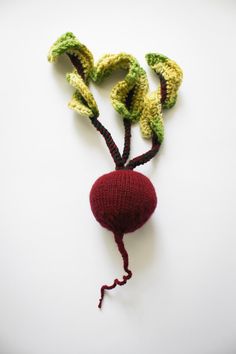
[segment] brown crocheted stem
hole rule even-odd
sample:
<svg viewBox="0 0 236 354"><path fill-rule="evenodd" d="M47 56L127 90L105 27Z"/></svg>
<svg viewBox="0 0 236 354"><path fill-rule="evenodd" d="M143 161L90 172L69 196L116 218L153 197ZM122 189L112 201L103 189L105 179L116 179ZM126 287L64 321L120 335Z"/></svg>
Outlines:
<svg viewBox="0 0 236 354"><path fill-rule="evenodd" d="M125 130L124 141L124 147L122 157L124 166L127 161L130 153L130 149L131 131L131 121L127 119L124 118L123 121Z"/></svg>
<svg viewBox="0 0 236 354"><path fill-rule="evenodd" d="M152 148L145 153L141 155L140 155L133 159L129 161L125 168L128 169L133 169L138 166L144 164L149 161L156 155L159 150L160 146L160 142L159 144L158 139L155 134L154 136L153 134L152 141Z"/></svg>
<svg viewBox="0 0 236 354"><path fill-rule="evenodd" d="M167 86L166 81L162 75L160 73L159 76L161 87L161 103L163 104L165 102L167 94Z"/></svg>
<svg viewBox="0 0 236 354"><path fill-rule="evenodd" d="M114 234L115 241L122 256L123 260L123 267L127 274L123 276L123 280L121 280L115 279L112 285L103 285L101 288L101 298L100 296L98 307L101 308L105 292L105 290L110 290L114 288L118 285L121 286L126 284L127 280L131 278L132 277L132 273L128 268L129 265L128 254L125 248L123 241L123 234L115 233Z"/></svg>
<svg viewBox="0 0 236 354"><path fill-rule="evenodd" d="M116 169L122 168L124 166L123 159L120 154L119 150L112 137L110 133L109 132L96 117L90 118L93 125L101 134L104 138L109 150L112 157L115 163L116 167Z"/></svg>
<svg viewBox="0 0 236 354"><path fill-rule="evenodd" d="M133 169L140 165L144 164L152 159L156 155L160 148L160 144L156 135L153 135L152 140L152 148L146 152L129 161L125 167L125 164L128 158L130 151L131 126L131 122L124 119L125 133L124 148L122 156L121 156L118 148L109 132L96 117L91 118L91 122L104 138L114 161L117 169Z"/></svg>
<svg viewBox="0 0 236 354"><path fill-rule="evenodd" d="M81 76L86 83L86 80L84 72L83 67L79 59L80 58L78 58L74 55L67 53L69 54L67 54L69 58L71 61L71 62L76 69L79 75L81 75Z"/></svg>

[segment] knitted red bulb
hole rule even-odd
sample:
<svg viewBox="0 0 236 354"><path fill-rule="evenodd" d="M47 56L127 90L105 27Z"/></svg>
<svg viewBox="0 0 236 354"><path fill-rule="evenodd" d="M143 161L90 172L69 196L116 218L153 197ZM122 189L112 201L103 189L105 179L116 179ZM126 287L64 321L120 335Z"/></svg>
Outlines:
<svg viewBox="0 0 236 354"><path fill-rule="evenodd" d="M110 290L116 287L116 285L124 285L132 276L132 271L128 268L129 264L128 254L123 243L123 237L125 233L132 232L141 227L150 217L156 208L157 198L155 190L150 180L142 174L131 170L117 170L102 176L96 180L90 192L90 202L92 211L97 221L104 227L112 231L114 234L115 241L122 256L124 269L128 275L124 275L122 281L116 278L112 285L103 285L101 288L101 296L97 307L101 308L105 290Z"/></svg>
<svg viewBox="0 0 236 354"><path fill-rule="evenodd" d="M92 211L97 221L104 227L110 230L114 233L122 234L132 232L141 227L149 218L156 208L157 202L157 197L154 187L149 179L141 173L131 170L118 170L104 175L97 179L92 188L90 194L90 202Z"/></svg>

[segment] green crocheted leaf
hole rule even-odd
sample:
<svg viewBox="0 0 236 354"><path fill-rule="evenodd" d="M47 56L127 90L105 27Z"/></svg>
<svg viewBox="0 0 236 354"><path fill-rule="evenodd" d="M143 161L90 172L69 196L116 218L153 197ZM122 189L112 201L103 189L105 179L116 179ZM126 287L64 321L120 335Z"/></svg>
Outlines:
<svg viewBox="0 0 236 354"><path fill-rule="evenodd" d="M72 99L69 103L69 107L76 110L77 112L82 111L83 111L82 115L83 115L91 117L98 116L99 114L98 108L95 100L91 92L88 87L84 82L80 75L79 76L76 70L73 71L73 72L66 75L66 77L71 86L73 86L76 90L76 95L73 95Z"/></svg>
<svg viewBox="0 0 236 354"><path fill-rule="evenodd" d="M98 107L94 98L88 87L89 80L99 83L108 76L115 70L120 69L127 71L125 78L114 86L111 92L111 99L113 107L122 117L134 122L139 121L142 134L145 138L151 138L154 133L157 137L160 144L164 140L164 128L162 112L162 108L170 108L175 104L179 87L182 81L183 74L181 68L172 60L162 54L150 53L146 55L146 59L150 67L156 72L160 79L160 85L156 91L148 94L148 82L146 73L140 66L137 60L131 55L125 53L113 54L107 54L102 57L94 67L93 55L86 46L79 42L72 32L67 32L59 38L51 47L48 56L49 62L54 62L61 54L67 54L75 68L73 72L67 75L68 82L76 89L68 106L80 114L91 118L99 115Z"/></svg>
<svg viewBox="0 0 236 354"><path fill-rule="evenodd" d="M113 88L111 94L111 100L114 108L121 116L134 122L138 120L141 114L145 95L148 89L148 83L145 71L140 66L134 57L125 53L121 53L119 54L108 54L103 56L96 65L93 71L92 78L95 82L100 83L103 79L111 74L114 70L119 69L127 70L128 71L125 79L117 83Z"/></svg>
<svg viewBox="0 0 236 354"><path fill-rule="evenodd" d="M160 78L161 88L161 96L162 96L161 100L163 108L170 108L176 103L178 90L182 81L183 75L182 70L176 62L161 54L150 53L145 56L148 64L157 74Z"/></svg>
<svg viewBox="0 0 236 354"><path fill-rule="evenodd" d="M84 104L81 102L83 102L83 98L79 92L77 91L76 90L72 97L69 103L68 104L69 108L73 109L74 110L81 115L87 117L93 117L93 113L91 109Z"/></svg>
<svg viewBox="0 0 236 354"><path fill-rule="evenodd" d="M86 46L81 43L71 32L67 32L58 38L58 39L52 46L49 51L48 58L49 62L55 62L59 56L63 54L67 54L71 58L78 62L81 69L81 74L86 82L88 80L94 65L93 56Z"/></svg>
<svg viewBox="0 0 236 354"><path fill-rule="evenodd" d="M142 112L142 114L140 118L140 127L142 135L145 138L151 138L154 133L157 136L159 143L162 143L164 136L164 127L162 114L162 110L160 90L158 90L150 94L145 97L144 108Z"/></svg>
<svg viewBox="0 0 236 354"><path fill-rule="evenodd" d="M86 46L79 42L72 32L68 32L63 35L54 43L50 49L48 56L48 60L51 62L55 62L58 57L63 54L67 54L75 68L73 72L67 75L67 80L76 90L72 97L71 101L68 103L69 107L73 109L83 116L91 117L98 116L99 112L94 98L88 87L90 76L94 65L92 53L88 49Z"/></svg>

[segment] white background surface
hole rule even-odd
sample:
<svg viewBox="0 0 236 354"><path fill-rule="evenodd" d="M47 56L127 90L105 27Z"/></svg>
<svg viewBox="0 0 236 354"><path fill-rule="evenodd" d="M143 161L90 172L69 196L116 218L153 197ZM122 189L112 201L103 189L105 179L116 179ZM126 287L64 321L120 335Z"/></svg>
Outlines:
<svg viewBox="0 0 236 354"><path fill-rule="evenodd" d="M236 275L235 157L236 147L235 84L236 74L235 63L236 1L115 1L26 1L0 0L1 55L0 156L1 169L0 178L0 354L109 354L232 354L236 353ZM65 31L71 31L90 48L97 61L104 53L125 51L134 54L147 71L152 91L157 87L158 80L145 63L144 54L151 51L162 53L177 61L184 71L184 80L176 107L165 113L165 141L156 159L138 170L149 176L157 190L159 201L158 208L150 221L135 234L126 236L125 241L134 275L126 286L115 289L105 297L103 311L97 309L100 286L123 274L121 260L111 234L95 221L90 210L88 197L91 186L97 177L113 169L113 164L103 140L86 119L77 115L67 107L72 91L65 79L65 73L72 69L65 57L56 65L49 64L46 59L49 47ZM102 121L112 132L121 148L123 135L121 120L110 105L109 94L112 86L125 75L117 73L98 88L91 87L99 106ZM148 148L149 144L140 138L139 127L133 129L132 157Z"/></svg>

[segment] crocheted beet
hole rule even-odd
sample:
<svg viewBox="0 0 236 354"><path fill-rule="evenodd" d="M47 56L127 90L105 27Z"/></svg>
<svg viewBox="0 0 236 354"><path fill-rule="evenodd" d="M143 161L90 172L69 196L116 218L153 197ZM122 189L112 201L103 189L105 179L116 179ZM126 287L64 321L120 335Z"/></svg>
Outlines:
<svg viewBox="0 0 236 354"><path fill-rule="evenodd" d="M115 165L116 170L97 179L90 192L90 202L92 211L96 219L101 225L114 233L114 238L123 259L123 266L126 273L121 280L115 279L112 285L102 285L101 290L101 297L97 307L101 308L105 290L113 289L117 285L124 285L132 275L129 266L128 254L123 243L124 234L132 232L141 227L150 217L157 205L157 198L155 190L149 179L140 173L132 171L133 169L151 160L158 152L164 137L163 109L171 108L175 104L179 87L182 81L182 70L175 62L162 54L150 53L146 55L147 63L160 78L160 86L153 92L149 93L149 87L146 73L133 56L122 52L118 54L106 54L94 65L93 56L89 49L76 38L73 33L69 32L60 37L52 46L49 51L48 60L53 63L61 54L66 54L74 67L73 72L66 75L70 85L74 87L75 91L68 106L89 119L91 123L104 139ZM123 152L121 153L110 133L98 118L99 112L96 102L89 88L89 81L99 83L116 69L122 69L127 71L125 78L114 86L111 93L112 105L121 116L124 124L124 143ZM152 145L150 149L142 154L129 160L131 136L131 123L139 122L143 137L151 139Z"/></svg>
<svg viewBox="0 0 236 354"><path fill-rule="evenodd" d="M155 209L157 204L157 196L153 185L149 179L141 173L131 170L118 170L104 175L97 179L92 188L90 194L90 202L92 211L96 219L101 225L114 233L123 234L133 232L139 228L148 220Z"/></svg>

